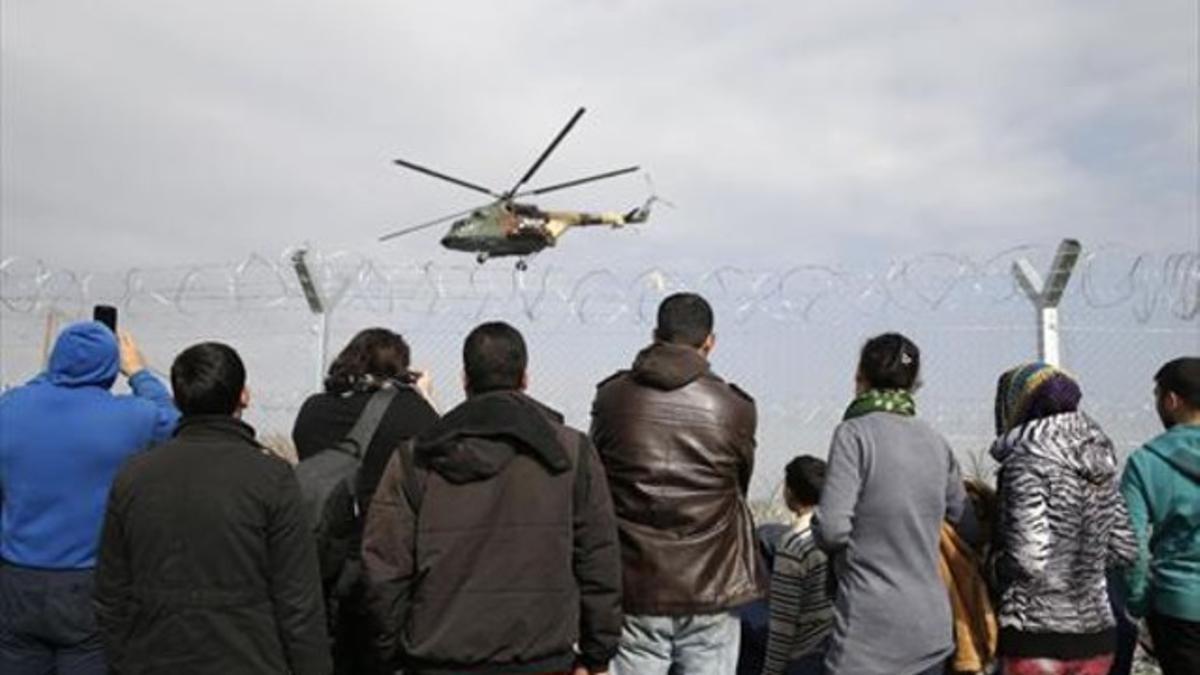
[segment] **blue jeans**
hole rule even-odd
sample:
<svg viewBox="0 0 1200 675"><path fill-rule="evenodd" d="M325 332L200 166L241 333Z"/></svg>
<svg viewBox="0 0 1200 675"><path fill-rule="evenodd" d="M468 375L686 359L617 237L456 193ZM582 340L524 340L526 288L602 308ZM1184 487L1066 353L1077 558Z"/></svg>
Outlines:
<svg viewBox="0 0 1200 675"><path fill-rule="evenodd" d="M612 665L614 675L733 675L736 671L740 639L740 623L736 615L726 612L715 614L676 617L640 615L626 615L622 631L620 647Z"/></svg>
<svg viewBox="0 0 1200 675"><path fill-rule="evenodd" d="M108 672L92 604L92 570L40 570L0 564L0 673L7 675L43 675L50 672L65 675L102 675Z"/></svg>

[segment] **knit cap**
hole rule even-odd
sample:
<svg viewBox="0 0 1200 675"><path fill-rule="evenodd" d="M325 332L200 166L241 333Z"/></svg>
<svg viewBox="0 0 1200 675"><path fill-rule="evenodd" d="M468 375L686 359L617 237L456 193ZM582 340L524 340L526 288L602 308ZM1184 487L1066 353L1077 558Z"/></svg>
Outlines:
<svg viewBox="0 0 1200 675"><path fill-rule="evenodd" d="M1039 362L1022 365L1011 369L1002 374L998 382L995 406L995 418L997 435L1003 435L1014 428L1030 421L1057 414L1077 411L1082 394L1078 384L1071 376L1049 364Z"/></svg>

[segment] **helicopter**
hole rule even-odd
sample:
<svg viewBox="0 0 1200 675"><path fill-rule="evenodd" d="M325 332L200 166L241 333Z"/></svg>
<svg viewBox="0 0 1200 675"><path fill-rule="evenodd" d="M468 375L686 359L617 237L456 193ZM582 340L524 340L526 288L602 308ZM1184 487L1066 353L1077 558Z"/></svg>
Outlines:
<svg viewBox="0 0 1200 675"><path fill-rule="evenodd" d="M570 228L588 226L608 226L614 228L647 222L652 205L660 199L652 194L642 205L624 212L606 212L598 213L564 210L543 210L532 204L517 202L520 198L540 195L638 171L640 167L632 166L533 189L522 190L583 114L586 108L580 107L532 165L510 190L501 192L451 176L403 159L395 159L394 164L491 196L492 202L383 235L378 240L385 241L426 229L453 220L440 242L446 249L475 253L477 263L482 264L494 257L517 256L516 268L521 271L527 270L527 259L547 248L555 246L562 235Z"/></svg>

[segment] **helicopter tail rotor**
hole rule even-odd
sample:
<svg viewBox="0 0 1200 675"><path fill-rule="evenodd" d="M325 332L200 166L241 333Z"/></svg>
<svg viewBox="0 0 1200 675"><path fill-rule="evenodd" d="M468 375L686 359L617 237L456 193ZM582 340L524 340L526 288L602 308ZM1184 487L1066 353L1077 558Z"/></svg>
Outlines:
<svg viewBox="0 0 1200 675"><path fill-rule="evenodd" d="M650 195L641 206L632 209L624 215L622 224L640 224L646 222L649 218L651 214L652 208L655 203L661 203L675 209L675 204L668 200L656 194L653 181L649 174L645 175Z"/></svg>
<svg viewBox="0 0 1200 675"><path fill-rule="evenodd" d="M649 204L656 202L660 202L665 205L671 208L676 208L675 204L669 200L658 195L652 176L648 173L644 176L646 181L649 194L650 195L646 203L648 209Z"/></svg>

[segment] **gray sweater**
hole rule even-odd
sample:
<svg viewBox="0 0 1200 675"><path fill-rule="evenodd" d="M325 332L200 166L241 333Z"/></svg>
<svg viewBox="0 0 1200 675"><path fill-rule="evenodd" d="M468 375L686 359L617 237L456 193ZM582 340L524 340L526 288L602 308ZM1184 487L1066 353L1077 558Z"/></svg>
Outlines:
<svg viewBox="0 0 1200 675"><path fill-rule="evenodd" d="M880 412L842 422L835 430L829 454L827 478L813 524L816 541L834 559L838 585L832 641L825 666L832 675L917 674L949 657L953 646L951 611L947 589L938 572L940 526L944 518L955 524L967 540L975 539L975 521L964 491L959 468L947 442L921 419Z"/></svg>

